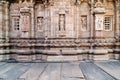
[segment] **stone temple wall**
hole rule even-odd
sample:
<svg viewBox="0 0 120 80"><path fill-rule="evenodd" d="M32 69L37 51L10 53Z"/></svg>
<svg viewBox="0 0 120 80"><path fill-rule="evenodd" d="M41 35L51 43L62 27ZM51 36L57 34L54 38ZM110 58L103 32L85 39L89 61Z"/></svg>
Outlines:
<svg viewBox="0 0 120 80"><path fill-rule="evenodd" d="M52 60L50 61L57 60L103 60L116 59L120 59L120 5L120 0L16 0L12 2L6 1L7 0L3 0L1 1L0 2L0 60L4 60L13 59L20 61L46 60Z"/></svg>

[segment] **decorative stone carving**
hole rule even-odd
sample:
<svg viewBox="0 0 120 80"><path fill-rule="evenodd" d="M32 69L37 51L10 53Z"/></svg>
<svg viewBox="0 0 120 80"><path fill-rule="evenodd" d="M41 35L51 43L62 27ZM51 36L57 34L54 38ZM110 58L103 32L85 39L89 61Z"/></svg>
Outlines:
<svg viewBox="0 0 120 80"><path fill-rule="evenodd" d="M96 30L103 30L103 21L104 19L102 15L97 15L95 20L95 24L96 28L95 26Z"/></svg>
<svg viewBox="0 0 120 80"><path fill-rule="evenodd" d="M115 35L115 39L118 43L120 40L120 32L118 33L116 33Z"/></svg>
<svg viewBox="0 0 120 80"><path fill-rule="evenodd" d="M81 2L87 2L89 0L81 0Z"/></svg>
<svg viewBox="0 0 120 80"><path fill-rule="evenodd" d="M20 52L22 53L23 52L28 54L31 55L32 51L32 50L39 54L39 53L43 52L39 50L41 50L47 55L49 51L48 49L55 50L63 50L63 52L66 48L68 51L68 55L72 56L70 51L68 50L75 50L75 52L79 52L75 48L78 47L78 49L82 49L84 50L79 53L83 53L81 54L79 55L85 56L81 55L88 52L88 56L90 52L88 49L92 49L92 53L94 53L94 48L99 49L105 49L105 47L110 48L114 47L112 46L119 47L119 43L120 39L118 34L116 36L115 32L117 33L119 32L119 28L115 27L119 24L119 22L118 18L120 15L119 9L120 5L119 0L20 0L10 4L10 8L7 8L4 6L6 1L4 2L1 1L0 6L0 16L1 14L0 20L0 35L4 35L1 37L0 42L2 50L7 50L9 47L15 50L15 52L19 52L19 49L24 50ZM113 16L113 20L112 22L116 25L113 25L113 29L109 31L105 31L103 28L103 21L107 15L111 15ZM10 29L14 26L12 24L11 26L12 19L12 17L19 17L20 19L20 30L13 31ZM12 37L8 35L7 37L6 32L10 30L10 35L12 35ZM10 42L5 42L8 40L3 36L10 38ZM9 20L7 15L10 15L10 22L8 22ZM42 17L44 17L44 25L43 22ZM44 37L48 35L48 39ZM111 40L115 38L114 42ZM112 13L117 13L117 17L115 14ZM105 14L106 10L108 12ZM7 10L9 9L10 13ZM9 27L8 23L10 23ZM5 49L4 48L3 46L5 46ZM81 29L79 28L82 27ZM80 30L82 29L83 31ZM37 54L33 55L34 56Z"/></svg>
<svg viewBox="0 0 120 80"><path fill-rule="evenodd" d="M42 23L43 25L43 17L38 17L37 20L37 28L40 32L42 29L42 25L43 27Z"/></svg>
<svg viewBox="0 0 120 80"><path fill-rule="evenodd" d="M76 3L74 4L78 5L82 2L80 0L76 0Z"/></svg>
<svg viewBox="0 0 120 80"><path fill-rule="evenodd" d="M30 6L28 2L26 1L28 0L24 0L24 2L20 4L20 7L29 7Z"/></svg>
<svg viewBox="0 0 120 80"><path fill-rule="evenodd" d="M61 31L65 31L65 14L60 14L59 17L59 30Z"/></svg>
<svg viewBox="0 0 120 80"><path fill-rule="evenodd" d="M22 13L21 16L21 21L20 22L21 26L21 30L24 32L28 32L30 27L30 17L29 13Z"/></svg>
<svg viewBox="0 0 120 80"><path fill-rule="evenodd" d="M54 5L54 1L53 0L49 0L49 5L52 6Z"/></svg>
<svg viewBox="0 0 120 80"><path fill-rule="evenodd" d="M87 16L81 16L81 22L82 30L85 31L87 30Z"/></svg>
<svg viewBox="0 0 120 80"><path fill-rule="evenodd" d="M106 12L104 7L103 6L103 5L100 1L100 0L97 2L96 2L95 6L94 13L97 14L105 13Z"/></svg>
<svg viewBox="0 0 120 80"><path fill-rule="evenodd" d="M96 2L94 11L95 15L95 29L98 30L103 30L103 26L104 18L104 13L106 12L105 9L104 7L103 9L103 5L100 1L100 0L97 1L99 2ZM101 36L101 33L100 34Z"/></svg>

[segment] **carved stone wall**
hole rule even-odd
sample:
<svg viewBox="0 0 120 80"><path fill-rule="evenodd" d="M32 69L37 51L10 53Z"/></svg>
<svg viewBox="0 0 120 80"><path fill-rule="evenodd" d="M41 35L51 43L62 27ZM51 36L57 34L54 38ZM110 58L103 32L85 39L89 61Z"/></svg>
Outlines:
<svg viewBox="0 0 120 80"><path fill-rule="evenodd" d="M119 42L120 36L120 0L15 0L15 2L10 3L6 1L0 1L0 33L1 42L0 44L3 46L0 46L1 51L0 53L4 54L8 52L11 57L6 57L6 59L9 58L13 58L18 59L19 57L24 59L28 55L30 59L30 60L34 60L36 54L40 55L44 55L46 56L42 58L46 58L49 55L58 55L58 53L61 53L61 55L75 55L84 56L84 54L89 55L88 59L93 59L95 54L95 61L96 59L97 61L96 56L101 56L117 55L117 56L116 60L120 55L117 53L119 53L120 41ZM106 58L109 59L109 57Z"/></svg>

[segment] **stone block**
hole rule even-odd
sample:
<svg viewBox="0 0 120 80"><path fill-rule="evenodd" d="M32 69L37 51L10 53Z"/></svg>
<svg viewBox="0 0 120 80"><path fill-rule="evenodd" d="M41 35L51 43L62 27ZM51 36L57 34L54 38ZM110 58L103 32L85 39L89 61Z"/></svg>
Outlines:
<svg viewBox="0 0 120 80"><path fill-rule="evenodd" d="M0 55L0 60L1 62L3 60L3 56L5 55Z"/></svg>
<svg viewBox="0 0 120 80"><path fill-rule="evenodd" d="M89 59L89 55L85 53L83 54L82 55L82 59L84 60L88 60Z"/></svg>
<svg viewBox="0 0 120 80"><path fill-rule="evenodd" d="M83 60L82 54L79 54L78 56L78 60Z"/></svg>
<svg viewBox="0 0 120 80"><path fill-rule="evenodd" d="M34 60L33 59L33 55L17 55L17 61L26 62Z"/></svg>
<svg viewBox="0 0 120 80"><path fill-rule="evenodd" d="M41 60L42 58L42 54L36 54L35 57L36 60Z"/></svg>
<svg viewBox="0 0 120 80"><path fill-rule="evenodd" d="M114 53L109 53L109 59L115 59L115 57Z"/></svg>
<svg viewBox="0 0 120 80"><path fill-rule="evenodd" d="M41 58L42 59L40 60L47 61L47 59L48 55L42 55Z"/></svg>
<svg viewBox="0 0 120 80"><path fill-rule="evenodd" d="M77 55L71 56L70 55L64 56L60 55L62 56L48 56L47 61L78 61L78 56Z"/></svg>
<svg viewBox="0 0 120 80"><path fill-rule="evenodd" d="M120 54L115 54L115 59L118 60L120 59Z"/></svg>
<svg viewBox="0 0 120 80"><path fill-rule="evenodd" d="M8 60L9 59L9 55L0 55L0 61Z"/></svg>
<svg viewBox="0 0 120 80"><path fill-rule="evenodd" d="M96 60L109 60L109 55L107 54L102 54L100 55L94 55L93 59Z"/></svg>

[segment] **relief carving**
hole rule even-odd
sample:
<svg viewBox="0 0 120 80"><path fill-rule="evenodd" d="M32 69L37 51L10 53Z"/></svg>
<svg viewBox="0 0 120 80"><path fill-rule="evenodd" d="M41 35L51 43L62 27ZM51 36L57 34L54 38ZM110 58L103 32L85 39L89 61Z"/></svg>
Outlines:
<svg viewBox="0 0 120 80"><path fill-rule="evenodd" d="M85 31L87 30L87 16L82 16L81 19L82 30Z"/></svg>
<svg viewBox="0 0 120 80"><path fill-rule="evenodd" d="M42 23L43 25L43 17L38 17L37 20L37 28L38 30L42 30L42 25L43 27Z"/></svg>
<svg viewBox="0 0 120 80"><path fill-rule="evenodd" d="M96 29L97 30L103 30L103 16L98 16L97 14L95 23Z"/></svg>
<svg viewBox="0 0 120 80"><path fill-rule="evenodd" d="M65 14L60 14L59 17L59 30L61 31L65 31Z"/></svg>
<svg viewBox="0 0 120 80"><path fill-rule="evenodd" d="M29 13L22 13L21 18L21 30L25 32L28 32L30 27L30 17Z"/></svg>

